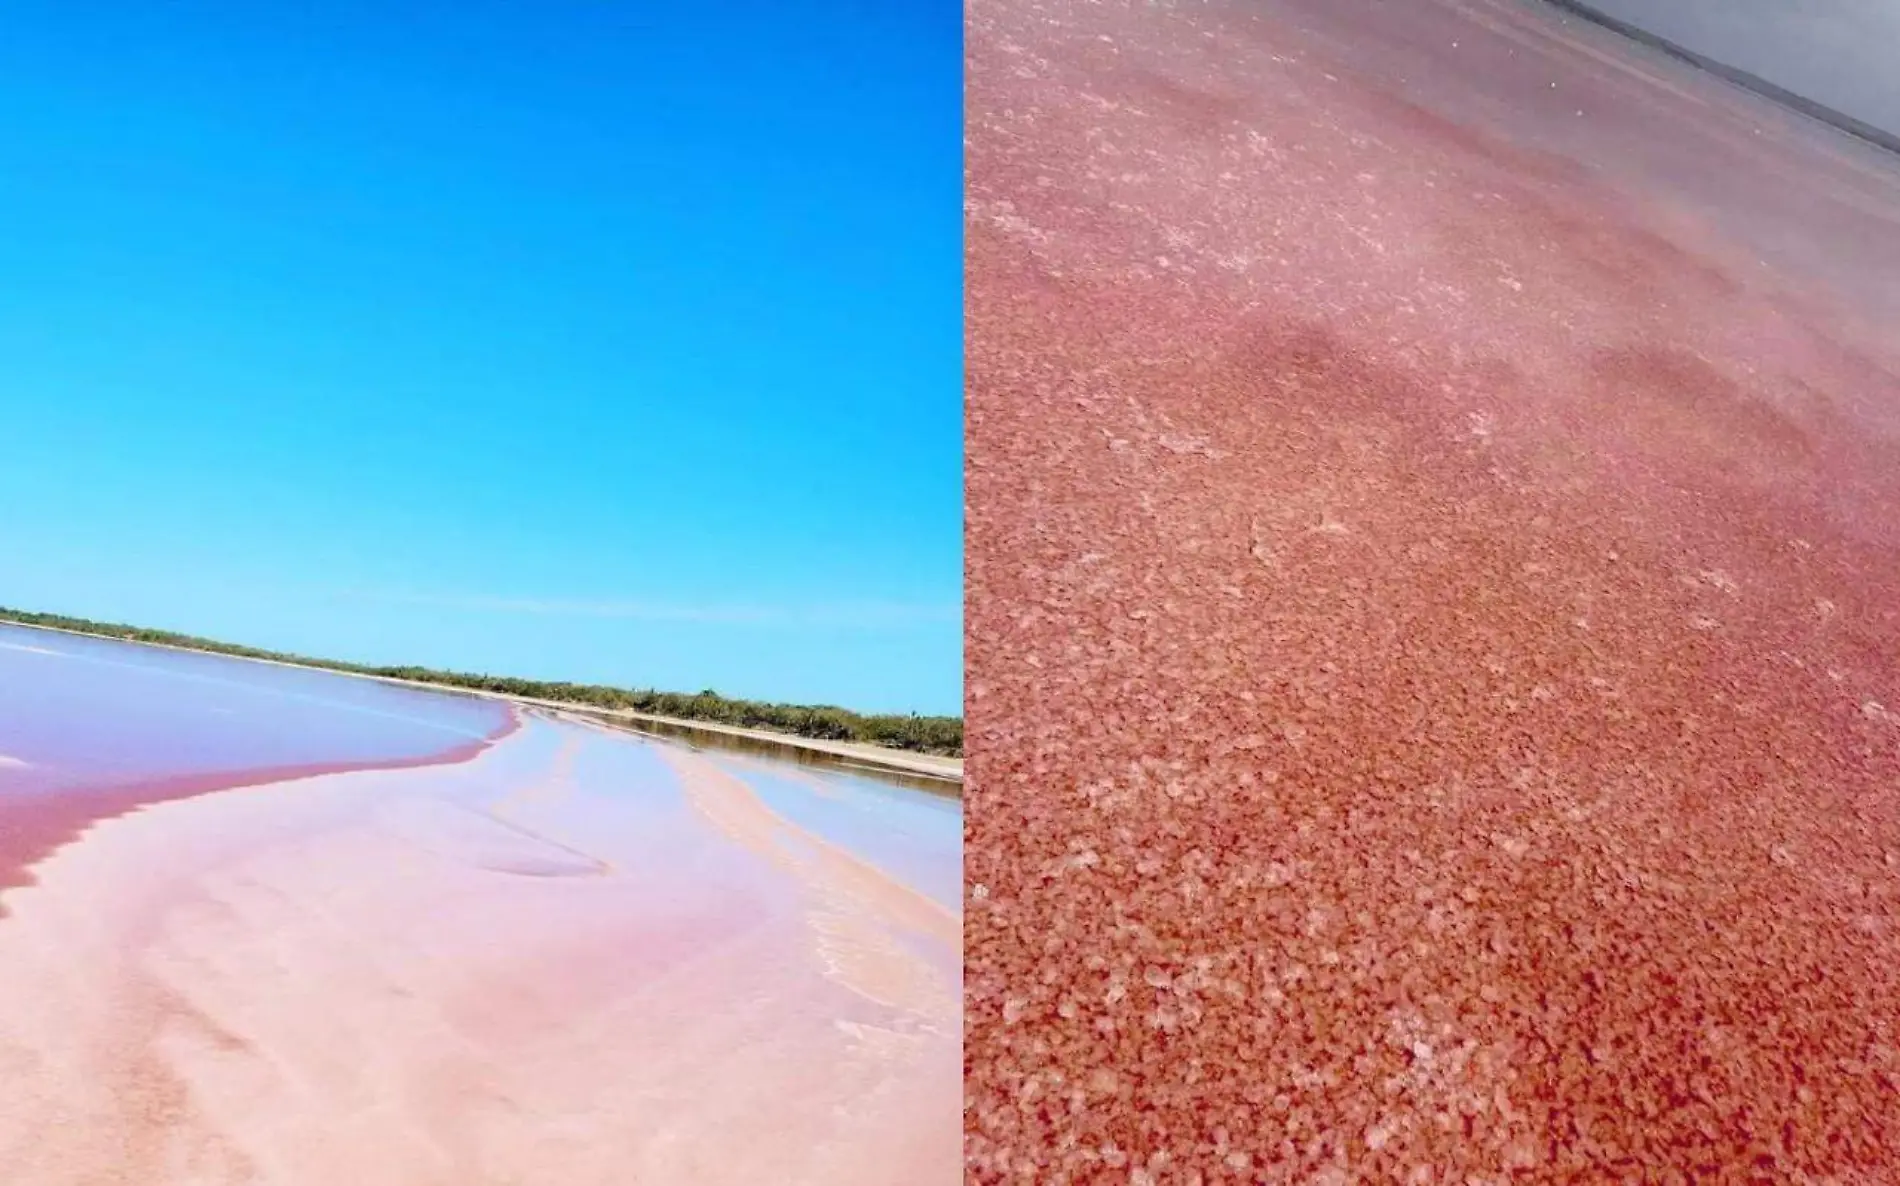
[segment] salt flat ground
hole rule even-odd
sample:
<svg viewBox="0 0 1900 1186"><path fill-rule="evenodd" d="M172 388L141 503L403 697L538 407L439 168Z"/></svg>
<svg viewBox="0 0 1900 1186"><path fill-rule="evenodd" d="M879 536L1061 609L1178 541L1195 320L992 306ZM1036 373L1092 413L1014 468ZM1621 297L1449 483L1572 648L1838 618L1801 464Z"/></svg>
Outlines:
<svg viewBox="0 0 1900 1186"><path fill-rule="evenodd" d="M1899 174L1878 152L1538 5L1492 0L974 1L968 9L966 262L969 804L965 1159L973 1182L1900 1181L1900 523Z"/></svg>

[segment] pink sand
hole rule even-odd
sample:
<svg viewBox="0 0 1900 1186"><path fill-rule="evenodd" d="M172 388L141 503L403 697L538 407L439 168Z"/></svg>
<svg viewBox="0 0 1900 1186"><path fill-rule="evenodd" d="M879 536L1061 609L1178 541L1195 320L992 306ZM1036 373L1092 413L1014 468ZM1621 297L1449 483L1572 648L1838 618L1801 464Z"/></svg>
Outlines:
<svg viewBox="0 0 1900 1186"><path fill-rule="evenodd" d="M796 832L735 777L694 752L534 718L521 731L462 765L332 774L160 804L101 824L36 867L37 885L7 892L0 938L0 1165L15 1184L305 1183L361 1186L494 1183L918 1183L954 1181L960 1160L960 986L942 971L959 957L959 917L854 857Z"/></svg>

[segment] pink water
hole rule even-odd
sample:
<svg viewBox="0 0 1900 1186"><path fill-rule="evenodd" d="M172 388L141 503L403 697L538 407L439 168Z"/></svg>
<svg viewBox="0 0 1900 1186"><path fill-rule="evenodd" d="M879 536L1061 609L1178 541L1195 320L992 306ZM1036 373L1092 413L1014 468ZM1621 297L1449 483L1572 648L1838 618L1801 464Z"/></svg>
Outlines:
<svg viewBox="0 0 1900 1186"><path fill-rule="evenodd" d="M493 700L402 687L348 676L0 624L0 888L23 881L28 867L95 821L139 806L198 793L329 772L465 761L517 726L511 708ZM721 764L791 823L855 852L889 876L954 909L961 892L961 814L958 802L861 777L736 758ZM613 819L612 800L641 816L601 839L616 852L664 834L657 822L683 811L672 775L644 744L608 737L586 746L569 776L577 792L562 810ZM536 753L542 741L523 744L508 766Z"/></svg>
<svg viewBox="0 0 1900 1186"><path fill-rule="evenodd" d="M431 1181L793 1183L862 1186L954 1180L959 1174L961 806L897 787L640 737L553 714L290 669L9 629L0 638L0 1013L0 1094L0 1160L11 1181L51 1186L108 1181L238 1183L264 1163L288 1186L346 1181L375 1186Z"/></svg>
<svg viewBox="0 0 1900 1186"><path fill-rule="evenodd" d="M0 625L0 753L13 760L0 765L0 788L12 793L100 786L314 763L340 766L432 757L492 737L508 723L508 709L496 701L436 694L351 677Z"/></svg>
<svg viewBox="0 0 1900 1186"><path fill-rule="evenodd" d="M97 821L146 804L211 790L340 770L403 766L465 759L515 726L510 708L498 702L418 691L350 677L20 627L0 626L0 888L25 881L29 866Z"/></svg>

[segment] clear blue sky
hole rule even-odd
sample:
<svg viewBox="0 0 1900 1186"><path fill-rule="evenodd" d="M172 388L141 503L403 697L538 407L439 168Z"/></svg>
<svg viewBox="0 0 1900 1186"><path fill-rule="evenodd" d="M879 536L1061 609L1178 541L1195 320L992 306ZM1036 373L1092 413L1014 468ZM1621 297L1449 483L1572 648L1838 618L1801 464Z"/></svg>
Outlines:
<svg viewBox="0 0 1900 1186"><path fill-rule="evenodd" d="M305 653L900 711L961 711L961 7L951 2L815 3L70 4L9 5L0 66L0 604L164 627Z"/></svg>

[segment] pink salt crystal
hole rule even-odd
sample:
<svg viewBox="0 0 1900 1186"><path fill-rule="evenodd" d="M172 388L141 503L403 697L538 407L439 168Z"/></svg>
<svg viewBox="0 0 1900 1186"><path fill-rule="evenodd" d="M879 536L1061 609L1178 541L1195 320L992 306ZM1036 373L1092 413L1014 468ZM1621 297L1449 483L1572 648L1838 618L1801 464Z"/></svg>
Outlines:
<svg viewBox="0 0 1900 1186"><path fill-rule="evenodd" d="M1659 1179L1744 1180L1763 1153L1740 1128L1775 1135L1773 1175L1790 1180L1884 1181L1900 1170L1877 1001L1900 999L1900 941L1862 885L1889 886L1900 859L1900 753L1872 664L1900 644L1885 610L1900 579L1900 543L1880 526L1900 499L1900 357L1874 327L1900 322L1892 171L1805 124L1737 143L1729 126L1749 98L1534 6L1303 0L1193 6L973 0L967 9L966 292L969 726L967 984L1027 985L1111 1007L1086 1027L973 991L966 1036L965 1168L968 1181L1304 1181L1387 1133L1359 1176L1420 1181L1612 1181L1632 1165ZM1167 975L1173 1029L1150 1028L1156 1001L1118 1010L1133 978L1233 950L1238 993L1212 993L1226 969ZM1059 1071L1092 1092L1086 1108L1017 1107L1024 1084ZM1555 76L1591 115L1587 138L1522 99ZM1242 1166L1204 1138L1211 1113L1259 1138ZM1384 1019L1410 1007L1425 1020L1388 1046ZM1306 910L1323 901L1334 919L1307 937ZM1121 1073L1114 1092L1089 1077L1105 1060ZM1496 407L1473 440L1465 411Z"/></svg>

